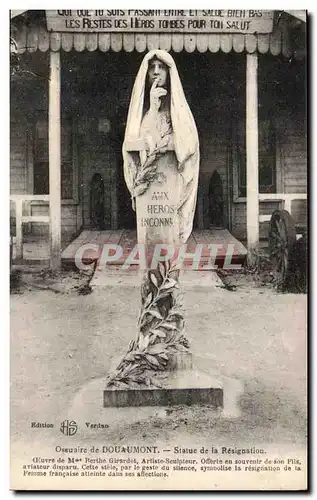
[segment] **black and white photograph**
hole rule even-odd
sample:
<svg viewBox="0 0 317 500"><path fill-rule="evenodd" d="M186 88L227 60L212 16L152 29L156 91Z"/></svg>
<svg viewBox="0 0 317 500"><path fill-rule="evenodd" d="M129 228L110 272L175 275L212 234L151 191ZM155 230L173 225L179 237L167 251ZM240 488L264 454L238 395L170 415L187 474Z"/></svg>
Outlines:
<svg viewBox="0 0 317 500"><path fill-rule="evenodd" d="M309 12L305 10L197 9L157 9L11 10L9 39L10 119L9 159L10 331L10 490L24 491L308 491L307 437L308 377L308 222L307 71Z"/></svg>

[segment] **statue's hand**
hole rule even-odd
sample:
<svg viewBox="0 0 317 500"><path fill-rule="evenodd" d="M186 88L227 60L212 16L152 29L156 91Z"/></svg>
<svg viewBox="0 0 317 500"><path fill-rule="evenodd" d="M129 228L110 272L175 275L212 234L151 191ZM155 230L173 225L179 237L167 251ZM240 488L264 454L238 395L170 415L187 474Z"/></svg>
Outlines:
<svg viewBox="0 0 317 500"><path fill-rule="evenodd" d="M157 87L158 82L157 78L153 83L150 92L150 111L154 112L158 112L159 108L160 108L161 102L160 98L167 95L167 90L163 88L159 87Z"/></svg>
<svg viewBox="0 0 317 500"><path fill-rule="evenodd" d="M156 143L153 137L149 134L148 134L144 136L144 142L146 147L146 151L150 156L152 153L156 148Z"/></svg>

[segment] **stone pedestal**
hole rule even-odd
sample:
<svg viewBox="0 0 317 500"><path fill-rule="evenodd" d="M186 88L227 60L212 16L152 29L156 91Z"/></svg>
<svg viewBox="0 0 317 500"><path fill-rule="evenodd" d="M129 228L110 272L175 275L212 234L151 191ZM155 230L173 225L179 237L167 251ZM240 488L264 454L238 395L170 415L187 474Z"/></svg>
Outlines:
<svg viewBox="0 0 317 500"><path fill-rule="evenodd" d="M193 367L191 352L179 352L170 356L166 364L166 370L152 374L150 386L145 385L123 388L111 386L104 390L103 397L103 407L128 407L151 406L188 405L193 405L197 404L211 406L215 408L223 408L223 388L221 383L213 377Z"/></svg>
<svg viewBox="0 0 317 500"><path fill-rule="evenodd" d="M166 369L169 371L179 371L190 370L193 368L193 364L192 353L190 352L177 352L179 353L171 354L167 362Z"/></svg>
<svg viewBox="0 0 317 500"><path fill-rule="evenodd" d="M103 398L104 407L162 406L177 405L193 405L197 404L202 405L212 406L216 408L223 408L223 389L220 383L216 380L202 372L193 369L191 370L178 370L156 375L153 378L153 383L157 382L161 386L141 387L133 389L120 389L114 388L104 390Z"/></svg>

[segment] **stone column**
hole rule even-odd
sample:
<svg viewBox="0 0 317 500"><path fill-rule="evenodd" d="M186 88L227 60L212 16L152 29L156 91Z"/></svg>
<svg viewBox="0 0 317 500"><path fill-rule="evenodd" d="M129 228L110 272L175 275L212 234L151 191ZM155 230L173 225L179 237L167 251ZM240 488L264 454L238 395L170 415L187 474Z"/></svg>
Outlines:
<svg viewBox="0 0 317 500"><path fill-rule="evenodd" d="M179 245L179 223L177 209L180 188L178 171L169 166L168 176L158 182L152 182L145 193L137 197L135 201L137 214L138 242L140 251L144 252L146 266L141 287L141 306L138 322L138 329L136 339L130 342L126 355L110 378L108 386L124 387L133 387L138 384L143 384L147 386L156 384L155 375L163 370L187 369L191 367L191 354L189 350L189 344L184 334L184 320L179 283L179 270L177 266L177 257ZM139 151L140 144L130 145L132 152ZM171 155L173 151L169 150L166 154Z"/></svg>
<svg viewBox="0 0 317 500"><path fill-rule="evenodd" d="M252 265L254 258L254 251L258 245L259 241L259 176L258 153L258 83L257 78L258 60L257 53L252 54L247 54L246 81L246 150L247 172L246 178L247 188L247 242L249 254L248 255L249 261Z"/></svg>
<svg viewBox="0 0 317 500"><path fill-rule="evenodd" d="M61 264L61 119L60 100L61 96L60 67L60 52L56 52L50 51L50 70L49 93L49 186L49 203L50 225L50 257L52 269L58 269Z"/></svg>

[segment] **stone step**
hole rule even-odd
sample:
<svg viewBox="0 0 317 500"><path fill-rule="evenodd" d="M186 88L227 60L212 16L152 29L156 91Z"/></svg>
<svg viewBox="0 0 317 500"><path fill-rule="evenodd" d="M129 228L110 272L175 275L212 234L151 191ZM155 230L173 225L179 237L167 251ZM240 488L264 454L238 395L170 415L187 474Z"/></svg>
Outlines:
<svg viewBox="0 0 317 500"><path fill-rule="evenodd" d="M105 266L97 268L91 281L90 284L93 289L98 290L110 286L125 286L140 287L144 271L139 270L138 266L132 266L127 269L123 269L122 266L116 266ZM199 272L185 269L180 272L180 288L201 287L223 287L223 282L216 272L208 270Z"/></svg>

